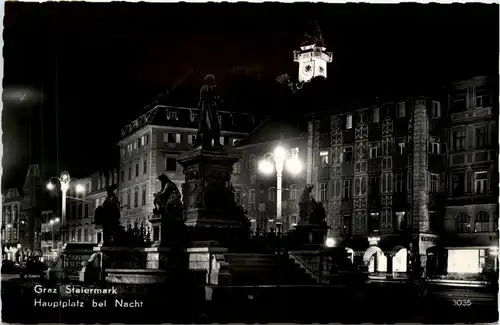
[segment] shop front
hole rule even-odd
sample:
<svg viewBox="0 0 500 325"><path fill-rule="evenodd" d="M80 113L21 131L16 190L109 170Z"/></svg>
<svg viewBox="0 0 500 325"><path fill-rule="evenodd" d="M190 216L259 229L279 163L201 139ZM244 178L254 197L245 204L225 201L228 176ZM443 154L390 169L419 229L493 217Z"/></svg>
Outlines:
<svg viewBox="0 0 500 325"><path fill-rule="evenodd" d="M449 277L464 278L471 278L490 273L498 272L498 247L447 247L447 272Z"/></svg>

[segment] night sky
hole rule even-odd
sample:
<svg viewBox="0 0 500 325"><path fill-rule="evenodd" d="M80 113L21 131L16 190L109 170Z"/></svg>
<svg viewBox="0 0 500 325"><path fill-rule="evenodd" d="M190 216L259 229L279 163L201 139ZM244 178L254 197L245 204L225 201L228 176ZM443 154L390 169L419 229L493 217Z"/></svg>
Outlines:
<svg viewBox="0 0 500 325"><path fill-rule="evenodd" d="M56 176L64 168L76 177L82 177L112 162L113 148L119 139L120 128L134 117L159 94L176 84L196 96L204 74L213 73L230 102L229 108L235 111L259 110L258 84L271 84L280 73L287 73L296 79L297 69L291 53L298 48L309 21L318 21L329 51L334 53L334 62L327 68L332 93L355 98L388 94L415 87L444 85L452 80L478 75L496 75L498 71L498 5L423 5L259 4L172 4L26 3L9 3L5 4L4 33L4 78L3 143L4 147L2 188L21 187L29 163L41 163L44 177ZM56 132L56 119L59 123L59 138ZM60 151L57 156L57 137Z"/></svg>

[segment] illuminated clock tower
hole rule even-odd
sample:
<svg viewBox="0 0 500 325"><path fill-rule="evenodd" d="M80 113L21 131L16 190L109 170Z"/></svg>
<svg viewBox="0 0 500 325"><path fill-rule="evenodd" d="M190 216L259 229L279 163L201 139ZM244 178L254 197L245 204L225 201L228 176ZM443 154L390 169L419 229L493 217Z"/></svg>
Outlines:
<svg viewBox="0 0 500 325"><path fill-rule="evenodd" d="M308 33L305 34L305 38L301 45L299 50L294 51L294 62L299 62L299 67L298 78L299 82L308 82L313 78L319 76L327 77L327 63L331 63L333 57L332 52L326 52L326 46L325 46L321 31L317 23L316 23L311 37Z"/></svg>

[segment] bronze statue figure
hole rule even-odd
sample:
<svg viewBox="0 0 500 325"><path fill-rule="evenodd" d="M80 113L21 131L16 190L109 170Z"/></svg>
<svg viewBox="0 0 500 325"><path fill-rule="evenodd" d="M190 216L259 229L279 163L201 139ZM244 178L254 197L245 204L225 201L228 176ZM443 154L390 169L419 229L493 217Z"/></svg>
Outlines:
<svg viewBox="0 0 500 325"><path fill-rule="evenodd" d="M163 174L158 177L161 183L161 190L157 193L154 194L154 203L155 207L153 211L154 214L160 214L169 215L173 214L174 218L178 218L182 217L182 213L183 207L181 199L181 194L176 185L164 174Z"/></svg>
<svg viewBox="0 0 500 325"><path fill-rule="evenodd" d="M299 205L299 217L301 221L307 221L309 220L311 215L312 215L312 202L311 193L314 186L310 184L308 184L304 189L300 197L298 205Z"/></svg>
<svg viewBox="0 0 500 325"><path fill-rule="evenodd" d="M309 222L315 224L323 224L326 219L326 211L322 203L317 201L312 197L311 193L314 186L309 184L305 187L301 196L299 200L299 217L301 221Z"/></svg>
<svg viewBox="0 0 500 325"><path fill-rule="evenodd" d="M215 78L213 75L209 74L204 79L205 84L201 88L200 93L199 110L200 108L199 125L194 147L202 146L202 148L221 147L220 140L220 127L217 114L218 110L218 97L216 89Z"/></svg>
<svg viewBox="0 0 500 325"><path fill-rule="evenodd" d="M108 243L117 241L120 229L120 204L116 195L114 192L118 187L115 185L111 185L106 189L107 193L105 200L102 205L96 208L95 213L95 224L101 226L102 226L103 236L103 242L107 244Z"/></svg>

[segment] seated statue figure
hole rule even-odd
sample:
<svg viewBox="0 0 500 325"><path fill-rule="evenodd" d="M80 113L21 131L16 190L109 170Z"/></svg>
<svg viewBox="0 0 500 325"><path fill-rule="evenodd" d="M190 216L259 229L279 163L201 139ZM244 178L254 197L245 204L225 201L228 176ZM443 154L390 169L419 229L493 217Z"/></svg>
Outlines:
<svg viewBox="0 0 500 325"><path fill-rule="evenodd" d="M314 201L311 196L312 189L315 187L309 183L304 189L300 197L298 205L299 205L299 217L301 221L310 221L311 218L313 214L313 203Z"/></svg>
<svg viewBox="0 0 500 325"><path fill-rule="evenodd" d="M170 213L178 214L182 211L182 207L181 194L176 185L164 174L163 174L158 177L161 183L161 190L154 194L154 203L155 207L153 211L154 214L172 214ZM178 215L175 216L178 217Z"/></svg>

